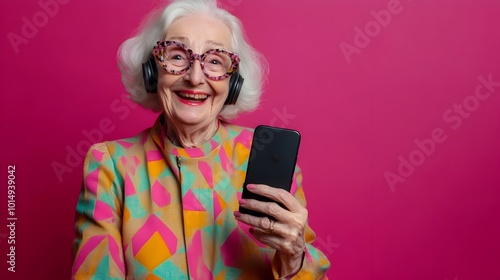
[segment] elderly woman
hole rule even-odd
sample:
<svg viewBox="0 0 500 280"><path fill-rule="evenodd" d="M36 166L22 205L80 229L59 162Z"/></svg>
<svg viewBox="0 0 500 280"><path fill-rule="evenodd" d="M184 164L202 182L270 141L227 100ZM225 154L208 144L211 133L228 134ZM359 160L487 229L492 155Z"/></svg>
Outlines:
<svg viewBox="0 0 500 280"><path fill-rule="evenodd" d="M84 180L76 211L76 238L74 245L73 279L315 279L324 277L329 264L323 253L311 245L315 235L308 225L300 170L296 167L291 193L264 185L248 185L249 190L283 204L287 210L274 203L240 198L247 168L253 130L227 123L240 112L253 110L258 105L264 69L259 54L245 41L239 20L216 5L215 1L201 0L179 0L151 14L136 36L124 42L119 51L119 62L124 84L133 100L148 108L162 112L153 126L135 137L95 144L91 147L84 164ZM252 216L238 212L239 206L270 215L275 219Z"/></svg>

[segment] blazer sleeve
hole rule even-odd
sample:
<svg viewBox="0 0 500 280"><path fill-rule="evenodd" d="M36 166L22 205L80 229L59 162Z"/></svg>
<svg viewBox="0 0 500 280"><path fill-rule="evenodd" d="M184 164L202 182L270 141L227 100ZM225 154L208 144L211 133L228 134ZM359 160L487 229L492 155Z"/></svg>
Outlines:
<svg viewBox="0 0 500 280"><path fill-rule="evenodd" d="M314 232L308 224L306 224L305 233L304 237L306 242L305 252L301 269L296 273L291 275L281 276L279 275L280 271L280 262L279 257L275 256L273 260L272 267L275 280L276 279L328 279L326 275L326 270L330 267L330 263L325 254L312 245L316 237ZM293 181L291 189L291 192L298 201L305 207L306 205L306 200L302 185L302 174L300 168L296 167Z"/></svg>
<svg viewBox="0 0 500 280"><path fill-rule="evenodd" d="M76 208L75 229L76 237L73 243L73 258L72 279L90 279L94 277L101 279L124 279L126 275L121 238L122 206L123 199L122 180L105 143L92 145L85 159L83 182Z"/></svg>

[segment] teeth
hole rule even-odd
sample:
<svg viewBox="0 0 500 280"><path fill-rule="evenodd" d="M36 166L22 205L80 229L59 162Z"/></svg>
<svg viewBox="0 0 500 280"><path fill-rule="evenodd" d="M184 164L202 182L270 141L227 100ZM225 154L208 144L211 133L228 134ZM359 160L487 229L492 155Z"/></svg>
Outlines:
<svg viewBox="0 0 500 280"><path fill-rule="evenodd" d="M204 94L189 94L181 92L178 94L181 95L183 97L191 98L196 99L204 99L208 98L208 95Z"/></svg>

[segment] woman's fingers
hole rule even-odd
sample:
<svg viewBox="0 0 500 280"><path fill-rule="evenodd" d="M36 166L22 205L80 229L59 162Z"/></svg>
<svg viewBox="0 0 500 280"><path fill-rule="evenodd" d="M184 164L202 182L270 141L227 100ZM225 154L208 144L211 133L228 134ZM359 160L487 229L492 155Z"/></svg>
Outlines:
<svg viewBox="0 0 500 280"><path fill-rule="evenodd" d="M240 199L240 206L250 210L254 210L269 216L259 217L247 214L243 214L238 211L233 212L236 219L252 227L250 232L259 241L275 249L281 253L283 257L291 258L303 251L305 245L304 234L308 213L306 208L302 206L296 198L285 190L276 188L261 184L247 185L248 190L252 192L269 198L276 202L265 202L252 199ZM287 209L281 207L278 203L284 205Z"/></svg>
<svg viewBox="0 0 500 280"><path fill-rule="evenodd" d="M247 184L247 189L252 192L269 198L285 206L287 210L294 213L298 213L303 216L304 214L307 219L307 211L294 196L285 190L284 189L276 188L261 184ZM266 205L258 203L254 203L253 201L249 203L248 207L256 207L256 209L252 209L272 216L278 219L281 217L277 217L271 212L275 211L280 212L279 210L284 208L275 203L276 206ZM246 201L249 202L250 200Z"/></svg>
<svg viewBox="0 0 500 280"><path fill-rule="evenodd" d="M304 244L303 230L302 227L291 227L287 224L284 224L278 221L275 221L267 217L257 217L235 211L234 215L236 219L244 223L253 227L250 229L250 233L261 242L287 255L293 254L294 252L299 251L303 248Z"/></svg>
<svg viewBox="0 0 500 280"><path fill-rule="evenodd" d="M288 220L289 211L288 211L276 203L274 202L263 202L258 200L250 199L241 199L239 202L242 207L250 210L254 210L261 213L271 216L278 220Z"/></svg>
<svg viewBox="0 0 500 280"><path fill-rule="evenodd" d="M267 234L274 235L281 235L284 231L283 225L272 219L267 217L258 217L251 215L246 214L242 214L235 210L234 215L236 219L246 224L262 230Z"/></svg>
<svg viewBox="0 0 500 280"><path fill-rule="evenodd" d="M302 236L298 236L295 238L287 237L285 238L281 236L270 234L267 232L262 230L250 229L250 233L258 240L262 243L267 245L275 249L280 252L282 256L289 258L293 258L298 256L304 251L305 242Z"/></svg>
<svg viewBox="0 0 500 280"><path fill-rule="evenodd" d="M269 198L284 205L289 211L294 212L301 210L303 207L295 198L295 197L285 190L280 188L273 187L262 184L248 184L247 189L252 192Z"/></svg>

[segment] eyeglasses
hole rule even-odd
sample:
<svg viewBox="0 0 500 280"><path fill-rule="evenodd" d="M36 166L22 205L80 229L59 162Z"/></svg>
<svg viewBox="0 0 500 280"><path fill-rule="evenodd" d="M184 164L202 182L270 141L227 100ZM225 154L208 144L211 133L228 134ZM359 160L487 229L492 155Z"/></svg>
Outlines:
<svg viewBox="0 0 500 280"><path fill-rule="evenodd" d="M225 79L238 69L240 59L238 54L228 51L220 49L211 49L200 55L195 53L184 44L173 41L159 41L153 49L153 54L159 62L162 68L170 74L179 75L183 74L191 68L195 60L199 60L201 65L202 70L206 77L212 80L221 80Z"/></svg>

